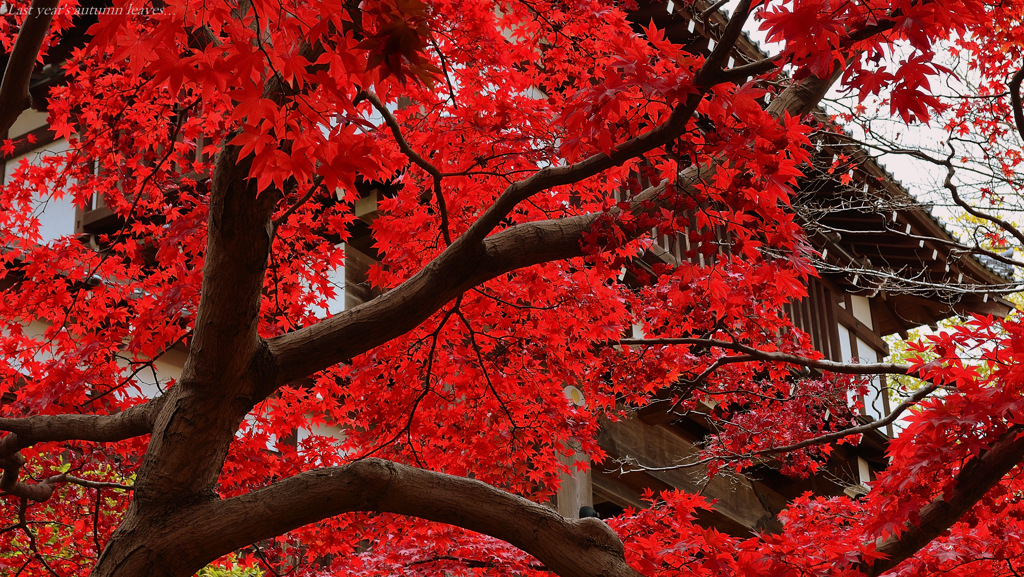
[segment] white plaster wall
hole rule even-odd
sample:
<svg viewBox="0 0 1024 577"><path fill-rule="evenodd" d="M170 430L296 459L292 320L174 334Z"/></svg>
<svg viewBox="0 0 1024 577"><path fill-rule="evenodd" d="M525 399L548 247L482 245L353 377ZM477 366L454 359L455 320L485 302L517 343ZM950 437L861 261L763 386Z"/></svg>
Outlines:
<svg viewBox="0 0 1024 577"><path fill-rule="evenodd" d="M46 125L48 116L47 112L41 112L31 109L22 112L8 131L13 138L18 138L27 133Z"/></svg>
<svg viewBox="0 0 1024 577"><path fill-rule="evenodd" d="M327 300L327 308L316 307L314 311L318 318L323 318L340 313L345 309L345 286L346 288L344 258L342 264L336 267L327 270L325 273L326 278L335 287L335 293L334 297ZM344 250L344 244L338 245Z"/></svg>
<svg viewBox="0 0 1024 577"><path fill-rule="evenodd" d="M870 329L873 329L871 317L870 299L862 296L851 296L852 308L852 313L854 317Z"/></svg>
<svg viewBox="0 0 1024 577"><path fill-rule="evenodd" d="M40 223L40 234L44 243L48 243L65 236L74 235L75 211L75 205L69 197L58 197L50 193L34 194L34 212ZM39 164L43 158L67 151L69 147L67 140L61 139L21 156L10 159L5 164L3 185L9 183L13 172L26 160L31 164Z"/></svg>
<svg viewBox="0 0 1024 577"><path fill-rule="evenodd" d="M865 411L866 415L873 419L878 419L883 418L886 414L885 406L883 397L886 393L881 386L881 379L878 377L873 377L869 383L868 392L864 399ZM857 338L857 345L860 363L865 364L875 363L879 362L878 353L862 340Z"/></svg>

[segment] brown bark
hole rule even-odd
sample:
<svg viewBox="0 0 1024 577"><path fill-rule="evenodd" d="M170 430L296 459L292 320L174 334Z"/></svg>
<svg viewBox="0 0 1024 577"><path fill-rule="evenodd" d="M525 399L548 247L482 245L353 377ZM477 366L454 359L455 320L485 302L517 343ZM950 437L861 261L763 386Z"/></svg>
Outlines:
<svg viewBox="0 0 1024 577"><path fill-rule="evenodd" d="M226 176L235 163L220 159L215 180L203 293L195 336L183 379L172 391L156 424L147 457L138 477L135 499L95 570L95 576L188 575L213 559L259 539L348 510L390 511L455 524L501 538L528 551L562 575L634 575L621 559L621 544L592 521L572 523L535 504L479 483L375 461L302 474L239 499L219 503L211 492L236 426L254 403L281 384L302 377L370 349L408 331L468 288L516 268L581 255L581 239L598 215L591 215L519 225L471 244L472 234L462 237L407 283L368 303L313 326L272 340L265 352L255 333L259 289L269 248L270 209L256 201L254 192ZM774 113L799 114L811 108L829 84L813 78L795 85L775 101ZM537 191L559 183L573 182L574 175L557 172L548 180L533 181ZM635 200L637 211L645 201L657 201L665 184L647 190ZM514 185L502 197L520 199L530 196ZM703 169L695 168L682 175L682 181L696 181ZM587 164L578 176L589 175L594 166Z"/></svg>
<svg viewBox="0 0 1024 577"><path fill-rule="evenodd" d="M162 398L157 398L146 403L111 415L79 415L75 414L35 416L23 418L0 418L0 430L16 434L20 438L21 448L37 442L72 440L70 439L103 442L117 441L149 433L153 417L163 403ZM0 455L8 448L9 436L0 440Z"/></svg>
<svg viewBox="0 0 1024 577"><path fill-rule="evenodd" d="M265 357L265 346L256 333L264 273L268 262L272 231L270 220L277 196L270 190L257 197L255 181L245 178L250 162L237 163L237 149L229 148L217 160L213 180L202 290L189 353L179 383L167 393L167 401L156 419L147 455L139 472L137 499L146 500L151 493L159 501L170 495L211 494L229 446L241 420L257 401L256 383L272 377L272 366Z"/></svg>
<svg viewBox="0 0 1024 577"><path fill-rule="evenodd" d="M567 520L553 510L475 480L452 476L375 459L367 459L342 467L328 468L301 474L254 493L215 505L214 516L236 521L232 530L222 526L220 535L231 535L240 545L271 536L330 515L353 511L377 511L401 514L455 525L504 540L537 557L547 568L565 577L602 576L639 576L623 560L623 545L608 526L596 519Z"/></svg>
<svg viewBox="0 0 1024 577"><path fill-rule="evenodd" d="M62 415L38 416L19 419L0 418L0 430L10 433L0 439L0 493L37 501L44 501L50 498L57 483L67 482L73 478L66 475L57 475L38 483L26 483L18 480L25 461L19 451L39 442L71 440L83 440L101 442L111 442L148 434L151 429L153 416L162 404L161 398L112 415Z"/></svg>
<svg viewBox="0 0 1024 577"><path fill-rule="evenodd" d="M194 521L179 522L185 512L194 511L197 505L217 501L214 489L229 448L240 423L258 400L270 392L262 383L273 382L273 365L257 332L263 279L269 257L273 228L271 218L278 196L273 190L257 195L255 180L247 178L250 161L238 161L237 148L229 147L215 160L202 291L189 354L177 385L168 391L153 424L152 437L137 476L134 497L124 519L110 539L92 574L97 576L190 575L197 569L182 569L194 539ZM203 561L206 563L228 552L223 551Z"/></svg>
<svg viewBox="0 0 1024 577"><path fill-rule="evenodd" d="M607 525L596 519L568 520L548 508L471 479L456 477L375 459L366 459L341 467L326 468L300 474L272 486L238 498L206 502L168 512L162 518L132 527L135 544L115 563L105 563L106 571L95 575L129 575L166 576L189 575L223 553L332 515L357 511L389 512L452 524L502 539L534 555L548 568L565 577L640 577L624 562L622 544Z"/></svg>
<svg viewBox="0 0 1024 577"><path fill-rule="evenodd" d="M48 32L53 13L60 0L34 0L29 7L30 12L25 18L7 63L0 86L0 134L6 134L21 113L31 105L29 91L31 78L42 43Z"/></svg>
<svg viewBox="0 0 1024 577"><path fill-rule="evenodd" d="M256 539L348 510L392 511L452 523L479 530L521 546L564 575L628 575L632 571L620 561L611 562L607 552L621 547L616 538L585 536L593 523L572 524L536 505L475 482L374 462L304 474L248 496L246 501L217 502L213 489L236 428L251 407L281 385L340 362L407 332L468 288L516 268L581 255L581 239L598 214L520 225L478 240L472 230L406 283L368 303L310 327L270 341L268 348L255 332L272 228L273 194L256 195L251 181L244 178L249 163L238 163L231 148L216 162L202 296L189 356L180 383L170 391L154 423L152 439L136 483L135 498L93 573L98 577L142 575L188 575L214 559ZM542 171L524 188L514 185L501 196L512 205L550 186L577 181L625 159L603 158L577 166L578 172ZM812 108L829 83L811 78L794 86L776 100L774 114L799 114ZM490 524L473 514L477 508L505 507L504 519L531 518L546 529L515 523ZM384 493L366 502L351 495L375 491L372 471L381 466L390 471ZM445 486L443 506L421 499L427 481ZM647 190L636 198L636 211L646 201L658 201L665 184ZM695 182L702 169L694 168L681 175L682 182ZM225 537L204 534L204 528L214 524ZM215 519L239 519L232 531ZM482 501L465 498L464 491L477 491ZM331 481L337 473L350 494ZM240 519L235 503L244 503L245 519ZM562 543L563 554L548 548L552 542ZM485 214L483 220L506 209L503 205ZM274 505L286 492L288 507ZM302 490L286 491L279 488L302 485ZM338 490L349 497L328 497Z"/></svg>

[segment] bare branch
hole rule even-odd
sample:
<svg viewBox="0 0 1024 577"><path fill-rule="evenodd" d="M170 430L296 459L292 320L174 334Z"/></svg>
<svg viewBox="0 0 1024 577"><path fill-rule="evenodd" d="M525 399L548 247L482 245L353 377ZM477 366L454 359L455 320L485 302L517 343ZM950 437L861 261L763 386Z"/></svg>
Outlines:
<svg viewBox="0 0 1024 577"><path fill-rule="evenodd" d="M749 16L752 0L740 0L734 10L718 43L708 57L695 79L698 86L708 86L722 81L720 73L726 62L733 53L733 48L742 33L743 27ZM700 15L704 17L710 12L717 9L714 5Z"/></svg>
<svg viewBox="0 0 1024 577"><path fill-rule="evenodd" d="M968 213L978 218L992 222L1017 239L1018 242L1024 244L1024 233L1004 219L984 212L979 210L963 200L959 193L958 187L952 182L955 174L955 169L952 160L953 155L956 151L951 151L950 156L942 164L946 166L947 172L943 185L949 192L954 202Z"/></svg>
<svg viewBox="0 0 1024 577"><path fill-rule="evenodd" d="M709 6L705 9L698 15L694 19L700 22L706 22L708 17L719 10L727 4L729 0L718 0L718 1ZM749 10L749 3L748 8Z"/></svg>
<svg viewBox="0 0 1024 577"><path fill-rule="evenodd" d="M28 548L32 553L32 557L26 560L15 575L17 577L31 563L33 559L37 560L49 573L55 577L60 577L47 563L45 559L38 549L36 536L29 526L29 521L27 516L28 504L28 499L23 497L20 500L17 517L17 522L0 530L0 533L15 530L20 530L25 536L28 543Z"/></svg>
<svg viewBox="0 0 1024 577"><path fill-rule="evenodd" d="M449 223L448 212L441 185L441 181L444 176L441 171L412 149L402 133L401 128L396 119L383 103L379 100L375 94L368 92L361 93L383 117L401 151L411 162L424 170L432 177L433 185L433 194L437 203L440 220L441 233L446 243L449 247L452 243Z"/></svg>
<svg viewBox="0 0 1024 577"><path fill-rule="evenodd" d="M764 351L737 342L715 339L682 337L676 338L623 339L608 344L649 346L666 345L687 345L716 347L746 353L743 355L718 359L724 363L746 362L757 360L779 362L815 368L841 374L890 374L909 375L910 371L909 366L891 363L873 363L867 364L843 363L822 359L814 359L781 352Z"/></svg>
<svg viewBox="0 0 1024 577"><path fill-rule="evenodd" d="M742 65L723 70L720 74L720 79L725 82L738 83L744 81L750 77L768 72L778 67L778 57L769 57Z"/></svg>
<svg viewBox="0 0 1024 577"><path fill-rule="evenodd" d="M30 104L29 88L32 75L42 43L48 32L51 19L59 2L55 0L33 0L29 8L8 60L0 87L0 133L6 134L18 117Z"/></svg>
<svg viewBox="0 0 1024 577"><path fill-rule="evenodd" d="M112 482L108 482L94 481L66 474L61 474L47 478L44 482L53 484L62 483L66 483L73 484L88 488L97 489L109 489L130 491L134 489L134 485L128 485Z"/></svg>

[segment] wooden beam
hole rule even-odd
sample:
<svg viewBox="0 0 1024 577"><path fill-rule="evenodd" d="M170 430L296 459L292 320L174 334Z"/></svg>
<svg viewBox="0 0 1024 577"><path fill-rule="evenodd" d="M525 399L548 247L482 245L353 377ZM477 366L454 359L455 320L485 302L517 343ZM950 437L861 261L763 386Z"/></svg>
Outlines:
<svg viewBox="0 0 1024 577"><path fill-rule="evenodd" d="M902 339L908 339L909 337L908 331L901 317L895 309L892 302L884 292L880 295L880 299L883 305L882 309L895 326L896 327L896 331ZM873 312L875 309L873 306L872 308ZM871 301L874 302L875 298Z"/></svg>
<svg viewBox="0 0 1024 577"><path fill-rule="evenodd" d="M854 317L852 313L846 309L836 305L834 309L835 314L840 324L848 329L855 335L878 351L885 355L889 355L889 348L886 342L877 334L863 323Z"/></svg>
<svg viewBox="0 0 1024 577"><path fill-rule="evenodd" d="M716 499L715 509L733 522L750 528L763 527L786 504L786 499L773 489L741 476L720 474L709 478L706 466L689 467L642 472L658 481L688 492L701 494L711 499ZM661 467L677 464L682 460L695 457L700 451L695 445L669 427L647 425L635 417L615 422L603 421L598 443L609 455L631 457L644 464Z"/></svg>

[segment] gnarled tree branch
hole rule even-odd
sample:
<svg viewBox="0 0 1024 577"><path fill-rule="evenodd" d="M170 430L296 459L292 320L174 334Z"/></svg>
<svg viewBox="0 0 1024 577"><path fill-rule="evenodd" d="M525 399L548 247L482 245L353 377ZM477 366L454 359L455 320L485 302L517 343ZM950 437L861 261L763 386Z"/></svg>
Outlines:
<svg viewBox="0 0 1024 577"><path fill-rule="evenodd" d="M110 415L39 415L20 418L0 418L0 431L6 431L17 435L22 444L19 449L38 442L53 441L76 440L103 442L111 442L148 434L151 429L153 416L161 409L164 397L158 397L147 402ZM12 441L8 441L12 434L0 439L0 456L8 449Z"/></svg>
<svg viewBox="0 0 1024 577"><path fill-rule="evenodd" d="M625 563L622 543L608 526L596 519L567 520L551 509L475 480L419 469L379 459L365 459L345 466L326 468L300 474L244 496L199 506L182 516L203 520L191 527L200 532L189 541L197 544L195 567L245 545L333 515L357 511L379 511L417 517L458 526L503 540L533 555L550 570L564 577L639 577L639 573ZM186 525L187 519L172 521L171 526Z"/></svg>
<svg viewBox="0 0 1024 577"><path fill-rule="evenodd" d="M73 484L88 488L103 489L132 490L133 486L110 482L93 481L67 474L53 475L35 484L25 483L17 480L20 464L12 463L0 458L0 466L3 470L3 475L0 479L0 494L6 494L21 498L39 502L50 500L58 484Z"/></svg>
<svg viewBox="0 0 1024 577"><path fill-rule="evenodd" d="M131 488L123 485L90 481L65 474L54 475L38 483L30 484L19 481L20 472L26 461L18 451L39 442L73 440L112 442L147 434L151 432L153 418L163 404L164 396L111 415L42 415L23 418L0 418L0 429L10 432L0 440L0 493L36 501L47 501L58 483L72 483L93 488Z"/></svg>

